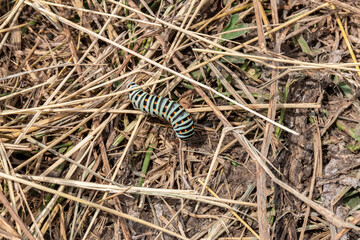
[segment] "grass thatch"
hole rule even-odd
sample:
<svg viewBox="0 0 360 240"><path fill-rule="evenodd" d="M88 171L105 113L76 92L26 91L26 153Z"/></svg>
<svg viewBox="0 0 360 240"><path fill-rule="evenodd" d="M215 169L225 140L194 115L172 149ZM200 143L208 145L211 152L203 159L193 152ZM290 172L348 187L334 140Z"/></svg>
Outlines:
<svg viewBox="0 0 360 240"><path fill-rule="evenodd" d="M290 239L360 239L360 218L359 176L360 156L360 69L358 64L360 40L360 4L353 1L232 1L65 1L1 1L0 18L0 199L0 236L5 239ZM145 90L177 101L187 109L195 122L196 134L189 143L179 142L168 123L145 115L131 106L125 85L134 81Z"/></svg>

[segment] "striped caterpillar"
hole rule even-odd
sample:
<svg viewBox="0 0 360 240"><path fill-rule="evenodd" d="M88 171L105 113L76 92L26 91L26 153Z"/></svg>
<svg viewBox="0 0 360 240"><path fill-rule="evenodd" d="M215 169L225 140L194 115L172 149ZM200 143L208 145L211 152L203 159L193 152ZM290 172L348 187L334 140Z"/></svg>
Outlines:
<svg viewBox="0 0 360 240"><path fill-rule="evenodd" d="M151 95L142 89L138 89L129 92L129 97L135 109L139 109L146 114L150 114L152 116L157 116L161 118L165 119L171 123L175 132L177 137L186 142L194 135L194 125L193 121L190 116L183 107L179 104L169 99L154 95ZM136 83L130 82L127 86L128 89L139 87Z"/></svg>

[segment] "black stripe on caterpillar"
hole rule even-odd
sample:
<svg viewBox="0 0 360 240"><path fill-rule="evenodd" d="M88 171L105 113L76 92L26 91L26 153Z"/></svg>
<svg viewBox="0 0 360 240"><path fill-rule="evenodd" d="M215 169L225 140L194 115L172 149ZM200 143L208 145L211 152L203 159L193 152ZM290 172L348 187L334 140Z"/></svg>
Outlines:
<svg viewBox="0 0 360 240"><path fill-rule="evenodd" d="M165 119L171 123L175 132L177 137L184 141L188 141L194 134L194 125L193 121L190 116L183 107L179 104L169 99L154 95L151 95L141 89L137 89L129 92L129 97L135 109L138 109L146 114L159 117ZM139 87L136 83L130 82L127 86L128 89Z"/></svg>

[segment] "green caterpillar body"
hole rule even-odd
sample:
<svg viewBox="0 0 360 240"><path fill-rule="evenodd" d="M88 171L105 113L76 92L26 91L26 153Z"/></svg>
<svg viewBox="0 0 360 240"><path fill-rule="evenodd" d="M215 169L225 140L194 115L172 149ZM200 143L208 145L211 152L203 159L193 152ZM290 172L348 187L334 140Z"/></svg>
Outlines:
<svg viewBox="0 0 360 240"><path fill-rule="evenodd" d="M164 98L159 96L149 94L142 89L138 89L129 92L129 97L135 109L138 109L146 114L163 118L170 122L175 132L177 137L181 140L187 142L194 134L194 125L193 121L190 116L183 107L179 104L173 101L168 98ZM127 85L128 89L134 88L140 86L132 82Z"/></svg>

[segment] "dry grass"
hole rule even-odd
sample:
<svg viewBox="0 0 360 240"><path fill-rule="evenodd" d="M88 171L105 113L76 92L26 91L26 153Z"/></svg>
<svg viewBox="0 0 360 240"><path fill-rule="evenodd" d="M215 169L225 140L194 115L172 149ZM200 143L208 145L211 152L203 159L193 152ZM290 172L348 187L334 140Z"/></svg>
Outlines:
<svg viewBox="0 0 360 240"><path fill-rule="evenodd" d="M280 6L278 1L166 1L66 1L1 1L0 20L0 186L0 236L5 239L290 239L335 239L360 237L359 217L360 107L359 97L360 77L359 59L360 31L360 5L351 1L283 1ZM195 121L196 134L189 143L179 142L167 123L144 115L131 107L125 85L132 81L151 92L174 99L186 108Z"/></svg>

